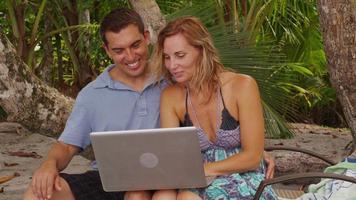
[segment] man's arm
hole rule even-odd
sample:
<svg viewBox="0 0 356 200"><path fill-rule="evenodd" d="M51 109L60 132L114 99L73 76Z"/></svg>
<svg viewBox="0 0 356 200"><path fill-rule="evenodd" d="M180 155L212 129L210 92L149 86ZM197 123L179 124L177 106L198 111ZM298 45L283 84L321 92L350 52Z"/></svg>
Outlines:
<svg viewBox="0 0 356 200"><path fill-rule="evenodd" d="M33 193L40 199L49 199L52 195L54 189L61 190L59 172L66 168L69 163L75 154L79 152L80 149L78 147L60 142L56 142L51 148L48 154L46 159L36 171L33 176L31 185Z"/></svg>

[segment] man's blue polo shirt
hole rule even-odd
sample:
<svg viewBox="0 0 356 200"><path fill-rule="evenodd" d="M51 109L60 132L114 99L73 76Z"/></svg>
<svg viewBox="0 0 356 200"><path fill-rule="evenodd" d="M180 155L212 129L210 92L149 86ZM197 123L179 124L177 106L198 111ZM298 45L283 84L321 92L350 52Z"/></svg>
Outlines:
<svg viewBox="0 0 356 200"><path fill-rule="evenodd" d="M157 84L152 80L147 83L141 92L136 91L121 82L112 80L108 73L115 65L111 65L106 70L79 92L71 114L67 121L65 128L58 140L68 144L74 145L83 149L91 143L89 136L91 132L110 131L137 129L146 129L159 127L159 115L160 95L162 90L166 87L166 83Z"/></svg>

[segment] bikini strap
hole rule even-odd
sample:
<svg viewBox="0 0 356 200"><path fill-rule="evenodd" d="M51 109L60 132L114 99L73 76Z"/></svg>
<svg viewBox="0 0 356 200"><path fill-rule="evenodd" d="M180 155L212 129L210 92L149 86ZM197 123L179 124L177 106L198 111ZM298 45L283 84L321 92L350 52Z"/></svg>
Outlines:
<svg viewBox="0 0 356 200"><path fill-rule="evenodd" d="M218 86L216 98L217 106L217 113L216 120L217 118L216 125L216 130L219 130L220 125L221 127L222 120L221 109L222 111L221 105L222 103L225 109L225 105L222 97L221 88L219 87Z"/></svg>
<svg viewBox="0 0 356 200"><path fill-rule="evenodd" d="M199 119L198 119L196 110L195 109L192 103L190 94L189 89L187 86L186 88L189 106L192 108L193 114L197 122L198 127L200 127ZM188 115L188 112L187 113Z"/></svg>
<svg viewBox="0 0 356 200"><path fill-rule="evenodd" d="M188 90L186 87L185 100L185 112L187 116L188 114Z"/></svg>
<svg viewBox="0 0 356 200"><path fill-rule="evenodd" d="M226 108L224 100L222 93L221 87L219 87L219 90L222 102L224 109Z"/></svg>

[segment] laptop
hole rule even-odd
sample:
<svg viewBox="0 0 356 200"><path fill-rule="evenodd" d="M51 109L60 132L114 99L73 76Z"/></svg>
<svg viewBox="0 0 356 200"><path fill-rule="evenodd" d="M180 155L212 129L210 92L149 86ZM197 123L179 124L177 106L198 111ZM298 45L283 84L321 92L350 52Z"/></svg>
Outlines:
<svg viewBox="0 0 356 200"><path fill-rule="evenodd" d="M207 186L207 181L205 177L197 132L196 127L181 127L179 128L171 128L149 129L119 131L97 132L92 132L90 136L100 176L104 190L109 192L114 191L124 191L147 190L168 189L197 188Z"/></svg>

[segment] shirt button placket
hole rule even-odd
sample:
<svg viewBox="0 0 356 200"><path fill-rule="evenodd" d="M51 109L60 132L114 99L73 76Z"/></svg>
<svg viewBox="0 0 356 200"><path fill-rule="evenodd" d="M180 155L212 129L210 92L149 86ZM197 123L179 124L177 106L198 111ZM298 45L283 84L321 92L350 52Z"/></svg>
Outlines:
<svg viewBox="0 0 356 200"><path fill-rule="evenodd" d="M147 106L146 99L144 93L141 93L139 97L138 103L139 107L138 111L140 116L146 116L147 114Z"/></svg>

